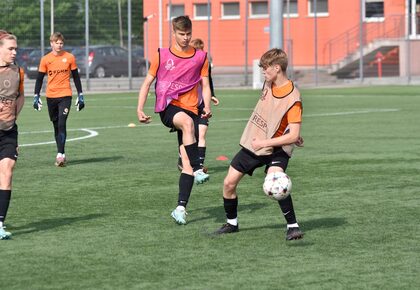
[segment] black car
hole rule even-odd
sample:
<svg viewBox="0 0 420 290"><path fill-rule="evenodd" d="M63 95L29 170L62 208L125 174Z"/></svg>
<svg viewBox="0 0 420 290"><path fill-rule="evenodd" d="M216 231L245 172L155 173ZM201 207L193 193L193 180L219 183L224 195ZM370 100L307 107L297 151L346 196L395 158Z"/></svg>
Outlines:
<svg viewBox="0 0 420 290"><path fill-rule="evenodd" d="M89 47L88 61L89 69L89 75L94 77L101 78L112 76L128 76L128 51L122 47L110 45L95 45ZM132 76L144 76L147 74L146 67L146 61L143 57L132 54ZM85 62L85 48L75 48L72 52L76 58L76 61L79 68L79 75L86 75Z"/></svg>
<svg viewBox="0 0 420 290"><path fill-rule="evenodd" d="M29 79L34 79L36 78L38 73L38 69L42 55L41 52L41 50L37 49L35 50L34 50L29 54L29 58L26 63L26 67L24 67L25 72ZM46 52L47 53L50 51Z"/></svg>
<svg viewBox="0 0 420 290"><path fill-rule="evenodd" d="M36 49L32 47L19 47L17 51L16 57L15 61L17 65L21 67L25 70L26 70L26 65L29 58L30 53Z"/></svg>
<svg viewBox="0 0 420 290"><path fill-rule="evenodd" d="M132 48L132 56L135 57L144 57L144 48L141 46L135 46L133 47Z"/></svg>

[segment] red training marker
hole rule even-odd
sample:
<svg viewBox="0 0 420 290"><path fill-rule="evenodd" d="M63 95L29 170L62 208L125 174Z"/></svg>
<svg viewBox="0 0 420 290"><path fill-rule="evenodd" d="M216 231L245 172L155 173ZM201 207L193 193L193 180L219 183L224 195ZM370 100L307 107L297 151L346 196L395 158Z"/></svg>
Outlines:
<svg viewBox="0 0 420 290"><path fill-rule="evenodd" d="M224 161L228 160L228 157L224 156L225 155L221 155L217 157L216 160L220 161Z"/></svg>

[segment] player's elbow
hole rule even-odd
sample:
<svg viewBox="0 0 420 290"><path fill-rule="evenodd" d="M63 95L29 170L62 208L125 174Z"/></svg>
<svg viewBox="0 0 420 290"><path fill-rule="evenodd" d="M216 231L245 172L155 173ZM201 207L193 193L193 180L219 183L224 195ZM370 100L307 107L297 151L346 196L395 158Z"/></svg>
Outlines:
<svg viewBox="0 0 420 290"><path fill-rule="evenodd" d="M292 132L288 134L287 135L289 140L288 140L289 142L287 143L292 144L298 142L300 134L298 133L300 132Z"/></svg>

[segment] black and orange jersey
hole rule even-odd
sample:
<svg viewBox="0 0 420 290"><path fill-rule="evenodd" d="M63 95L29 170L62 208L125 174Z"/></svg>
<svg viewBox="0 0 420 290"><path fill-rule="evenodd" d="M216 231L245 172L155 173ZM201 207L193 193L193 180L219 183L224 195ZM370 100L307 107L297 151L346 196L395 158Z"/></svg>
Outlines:
<svg viewBox="0 0 420 290"><path fill-rule="evenodd" d="M71 96L72 92L70 82L71 71L77 69L77 66L75 58L72 54L64 51L58 55L55 55L51 52L44 56L41 60L38 71L48 75L48 80L47 85L46 96L49 98L57 98L67 96Z"/></svg>
<svg viewBox="0 0 420 290"><path fill-rule="evenodd" d="M273 137L277 137L282 136L284 132L289 123L301 123L302 121L302 104L301 102L297 102L292 106L283 118L280 124L279 128ZM283 86L280 87L272 86L272 90L273 96L278 97L282 97L286 96L292 92L294 88L293 82L289 81L288 83Z"/></svg>

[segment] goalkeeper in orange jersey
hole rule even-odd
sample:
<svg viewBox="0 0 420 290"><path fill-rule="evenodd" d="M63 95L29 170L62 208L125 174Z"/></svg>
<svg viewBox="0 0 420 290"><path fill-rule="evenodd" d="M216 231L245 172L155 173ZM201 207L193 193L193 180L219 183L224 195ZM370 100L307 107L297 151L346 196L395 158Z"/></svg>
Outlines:
<svg viewBox="0 0 420 290"><path fill-rule="evenodd" d="M48 78L46 94L49 116L54 128L54 132L57 148L57 152L55 165L59 167L64 167L66 163L65 146L67 136L66 125L68 116L70 112L72 97L72 92L69 78L73 77L74 83L78 93L76 101L76 107L77 111L82 110L85 106L81 83L75 58L71 53L63 50L64 42L64 36L59 32L54 32L50 38L50 43L52 51L43 57L40 62L35 86L33 106L35 110L40 111L42 107L42 102L40 97L40 93L44 77L47 73Z"/></svg>

